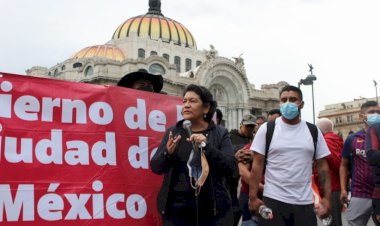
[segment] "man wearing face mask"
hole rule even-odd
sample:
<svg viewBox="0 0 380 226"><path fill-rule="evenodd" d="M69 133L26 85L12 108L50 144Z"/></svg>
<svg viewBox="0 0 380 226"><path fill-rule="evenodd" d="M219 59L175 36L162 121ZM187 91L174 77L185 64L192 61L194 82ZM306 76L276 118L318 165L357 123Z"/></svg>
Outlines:
<svg viewBox="0 0 380 226"><path fill-rule="evenodd" d="M117 86L119 86L123 87L152 92L160 93L160 92L163 87L163 79L162 75L156 75L148 73L145 69L139 69L138 71L130 73L122 77L117 84Z"/></svg>
<svg viewBox="0 0 380 226"><path fill-rule="evenodd" d="M373 174L373 167L368 164L366 153L366 138L367 136L366 129L377 120L377 113L379 113L380 109L376 101L368 101L362 104L359 116L359 120L363 122L365 129L349 135L345 141L343 148L341 165L339 171L340 176L341 192L340 200L342 204L349 204L346 213L346 218L350 226L351 225L367 225L373 211L372 204L372 194L374 189ZM348 200L347 186L348 182L349 168L351 169L351 184L350 182L351 199Z"/></svg>
<svg viewBox="0 0 380 226"><path fill-rule="evenodd" d="M316 214L322 218L328 217L329 213L331 192L329 170L326 158L330 153L321 131L313 126L318 135L315 146L313 137L306 122L300 118L300 111L304 105L301 89L294 86L285 86L280 92L280 109L282 116L276 119L272 139L267 150L266 145L267 123L264 123L257 132L250 149L255 152L254 155L250 177L249 192L249 206L251 211L257 211L261 205L265 205L271 209L273 214L269 216L269 219L259 218L260 225L265 226L304 226L306 221L308 226L317 226ZM311 182L312 172L312 167L314 159L317 164L319 179L324 192L324 197L320 200L321 205L314 210L314 202ZM257 195L259 185L264 167L265 164L265 182L264 187L263 200L260 200Z"/></svg>
<svg viewBox="0 0 380 226"><path fill-rule="evenodd" d="M377 226L380 225L380 111L368 117L368 122L372 118L369 129L367 131L368 136L366 138L366 144L367 158L369 163L373 168L373 177L375 186L372 197L372 205L374 209L374 215L373 219L376 223Z"/></svg>

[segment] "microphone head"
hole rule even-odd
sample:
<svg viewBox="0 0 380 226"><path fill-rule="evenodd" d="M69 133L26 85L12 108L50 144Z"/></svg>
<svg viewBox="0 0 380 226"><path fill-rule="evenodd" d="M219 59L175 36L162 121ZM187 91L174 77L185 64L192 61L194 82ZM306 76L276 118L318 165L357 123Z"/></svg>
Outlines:
<svg viewBox="0 0 380 226"><path fill-rule="evenodd" d="M183 128L186 129L190 128L191 126L192 125L190 120L185 120L183 123Z"/></svg>

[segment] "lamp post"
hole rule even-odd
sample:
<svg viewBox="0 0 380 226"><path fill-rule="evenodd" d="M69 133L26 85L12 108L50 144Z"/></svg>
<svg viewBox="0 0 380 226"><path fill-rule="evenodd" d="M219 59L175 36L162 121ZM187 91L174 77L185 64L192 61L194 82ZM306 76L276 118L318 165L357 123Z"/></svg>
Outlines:
<svg viewBox="0 0 380 226"><path fill-rule="evenodd" d="M378 98L377 87L377 83L374 79L373 82L375 87L376 95L376 101L379 105Z"/></svg>
<svg viewBox="0 0 380 226"><path fill-rule="evenodd" d="M315 80L316 82L317 78L313 73L313 66L310 64L308 64L308 65L310 69L310 75L309 75L304 79L300 79L300 81L298 83L298 88L300 88L300 85L311 85L312 87L312 98L313 116L313 122L315 125L315 115L314 98L314 90L313 85Z"/></svg>

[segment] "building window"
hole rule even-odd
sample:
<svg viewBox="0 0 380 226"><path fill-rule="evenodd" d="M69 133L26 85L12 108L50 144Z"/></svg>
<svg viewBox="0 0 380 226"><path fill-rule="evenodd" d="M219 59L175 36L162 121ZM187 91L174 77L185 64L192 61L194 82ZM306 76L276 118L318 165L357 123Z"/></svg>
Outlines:
<svg viewBox="0 0 380 226"><path fill-rule="evenodd" d="M145 50L140 48L139 50L138 48L138 58L145 58Z"/></svg>
<svg viewBox="0 0 380 226"><path fill-rule="evenodd" d="M185 61L185 71L187 71L191 70L192 60L187 58Z"/></svg>
<svg viewBox="0 0 380 226"><path fill-rule="evenodd" d="M74 63L73 66L73 68L77 68L82 67L82 63L76 62L78 63Z"/></svg>
<svg viewBox="0 0 380 226"><path fill-rule="evenodd" d="M202 63L201 61L196 61L196 67L200 66Z"/></svg>
<svg viewBox="0 0 380 226"><path fill-rule="evenodd" d="M167 60L169 63L169 55L167 54L163 54L163 58Z"/></svg>
<svg viewBox="0 0 380 226"><path fill-rule="evenodd" d="M152 51L151 50L150 55L153 56L157 55L157 52L156 51Z"/></svg>
<svg viewBox="0 0 380 226"><path fill-rule="evenodd" d="M66 68L66 66L64 65L62 65L61 69L63 72Z"/></svg>
<svg viewBox="0 0 380 226"><path fill-rule="evenodd" d="M254 106L251 110L251 114L256 115L262 115L262 109L258 108L254 108Z"/></svg>
<svg viewBox="0 0 380 226"><path fill-rule="evenodd" d="M176 70L177 72L181 72L181 58L179 56L175 56L174 59L174 63L176 66Z"/></svg>
<svg viewBox="0 0 380 226"><path fill-rule="evenodd" d="M54 77L58 76L58 69L55 69L54 72Z"/></svg>
<svg viewBox="0 0 380 226"><path fill-rule="evenodd" d="M153 63L155 64L150 65L149 70L150 73L155 74L159 74L164 75L165 73L165 68L161 65L157 63Z"/></svg>
<svg viewBox="0 0 380 226"><path fill-rule="evenodd" d="M84 76L89 76L93 75L93 67L92 66L88 66L85 70L84 74L86 75Z"/></svg>

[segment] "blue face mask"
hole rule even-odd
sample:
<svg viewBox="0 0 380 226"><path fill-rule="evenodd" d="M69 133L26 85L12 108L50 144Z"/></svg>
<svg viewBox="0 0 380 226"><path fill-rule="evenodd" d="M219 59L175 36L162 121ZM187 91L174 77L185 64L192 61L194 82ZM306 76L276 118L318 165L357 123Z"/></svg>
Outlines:
<svg viewBox="0 0 380 226"><path fill-rule="evenodd" d="M369 126L370 126L376 123L380 123L380 115L376 113L372 114L368 114L367 117L367 122Z"/></svg>
<svg viewBox="0 0 380 226"><path fill-rule="evenodd" d="M281 104L280 109L281 114L287 119L291 120L298 116L299 112L298 105L294 103L288 102Z"/></svg>

